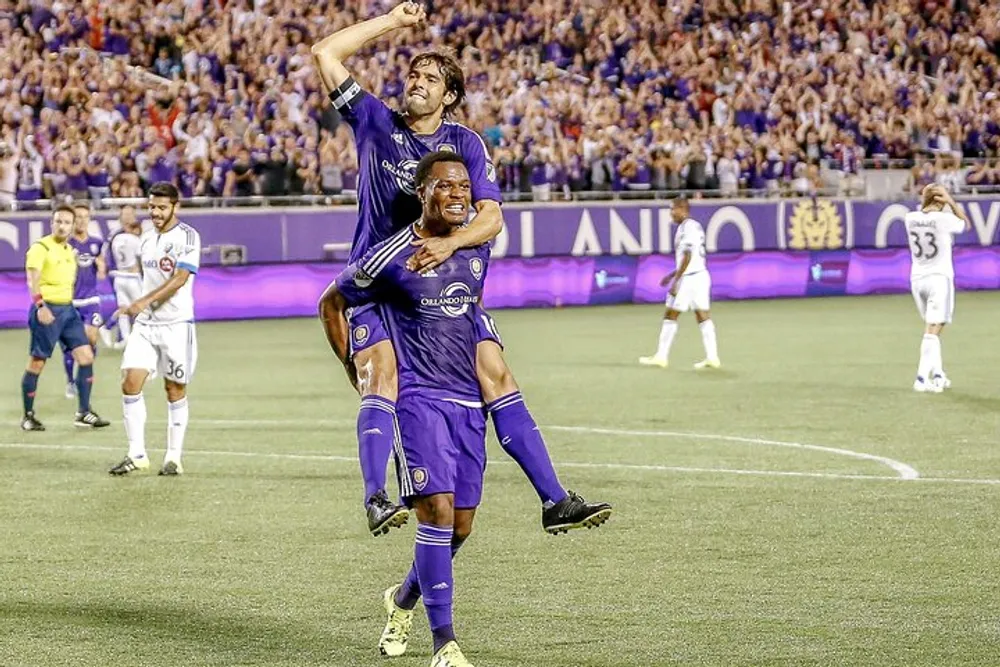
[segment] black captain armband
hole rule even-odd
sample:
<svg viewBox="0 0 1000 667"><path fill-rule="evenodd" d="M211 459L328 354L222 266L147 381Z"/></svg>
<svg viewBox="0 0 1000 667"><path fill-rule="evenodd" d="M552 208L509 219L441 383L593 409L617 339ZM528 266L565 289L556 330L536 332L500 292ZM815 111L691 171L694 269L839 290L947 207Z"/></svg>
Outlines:
<svg viewBox="0 0 1000 667"><path fill-rule="evenodd" d="M329 98L334 108L339 111L345 109L349 110L358 100L364 92L360 85L355 81L353 77L348 77L329 94Z"/></svg>

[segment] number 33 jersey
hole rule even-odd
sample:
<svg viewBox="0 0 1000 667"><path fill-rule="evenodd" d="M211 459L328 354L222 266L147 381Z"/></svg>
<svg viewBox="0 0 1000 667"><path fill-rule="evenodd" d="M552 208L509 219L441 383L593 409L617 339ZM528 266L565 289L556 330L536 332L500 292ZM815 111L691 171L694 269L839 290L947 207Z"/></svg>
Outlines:
<svg viewBox="0 0 1000 667"><path fill-rule="evenodd" d="M964 232L964 222L952 213L943 211L928 212L914 211L907 214L904 219L912 261L911 266L911 279L932 275L940 275L954 279L954 272L952 252L953 248L953 235Z"/></svg>
<svg viewBox="0 0 1000 667"><path fill-rule="evenodd" d="M193 300L194 274L198 273L201 251L200 236L196 230L183 222L178 222L175 226L162 234L153 230L142 234L140 245L140 259L142 271L142 294L149 294L162 286L181 269L189 271L192 275L171 297L162 303L154 303L152 307L138 315L137 322L149 324L168 324L194 321L194 307Z"/></svg>

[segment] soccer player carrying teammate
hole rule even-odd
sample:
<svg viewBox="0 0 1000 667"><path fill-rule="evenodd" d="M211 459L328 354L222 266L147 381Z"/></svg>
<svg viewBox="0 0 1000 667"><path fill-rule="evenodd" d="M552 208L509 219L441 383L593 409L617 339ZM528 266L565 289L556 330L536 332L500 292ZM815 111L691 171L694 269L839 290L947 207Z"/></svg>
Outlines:
<svg viewBox="0 0 1000 667"><path fill-rule="evenodd" d="M70 351L79 367L76 377L76 392L79 408L73 425L88 428L101 428L109 424L90 409L90 398L93 375L93 349L88 339L79 313L72 303L77 270L77 260L73 248L68 245L67 241L74 228L74 210L68 206L60 206L52 215L51 234L32 244L27 251L26 264L27 281L33 304L29 312L30 356L22 381L22 392L24 415L21 426L25 431L44 431L45 427L34 415L34 402L39 376L58 342Z"/></svg>
<svg viewBox="0 0 1000 667"><path fill-rule="evenodd" d="M673 204L672 217L678 228L675 236L676 270L662 279L661 285L670 287L666 301L666 310L655 355L638 359L640 364L666 368L671 347L677 331L679 314L693 308L700 329L706 357L694 365L696 369L719 368L721 364L718 354L715 327L710 315L711 278L706 265L706 237L701 224L690 218L690 207L687 199L676 199Z"/></svg>
<svg viewBox="0 0 1000 667"><path fill-rule="evenodd" d="M110 242L110 252L111 268L109 272L113 280L117 305L119 309L125 309L142 296L142 276L139 257L140 247L141 225L136 218L134 206L126 206L121 209L120 220L122 229L112 236ZM120 342L112 343L109 333L106 343L115 348L123 346L129 335L131 328L131 318L123 312L118 318L117 323ZM102 335L110 330L105 328L101 330Z"/></svg>
<svg viewBox="0 0 1000 667"><path fill-rule="evenodd" d="M422 213L413 178L420 158L433 151L450 150L463 158L470 175L474 220L447 235L412 240L418 248L409 261L409 268L432 278L438 266L460 248L475 248L493 239L502 228L501 196L487 148L477 133L444 117L461 104L465 94L464 74L453 58L437 53L420 53L410 61L401 114L361 89L342 62L373 40L395 30L418 25L425 20L424 10L418 3L404 2L385 15L345 28L311 47L318 70L334 106L353 128L359 156L359 219L349 260L356 263L368 249L410 225ZM480 336L475 359L481 390L503 448L521 467L543 502L542 525L550 534L602 523L612 511L607 503L590 503L562 487L554 470L543 439L506 364L494 322L478 304L471 305ZM351 327L350 343L356 387L362 397L357 424L360 461L365 484L364 498L370 532L376 536L407 522L408 510L391 502L385 492L386 467L393 448L398 384L395 353L377 305L370 303L353 309L348 315ZM320 301L321 316L332 344L327 301Z"/></svg>
<svg viewBox="0 0 1000 667"><path fill-rule="evenodd" d="M416 169L415 186L424 209L419 221L369 249L360 260L345 269L324 295L332 310L332 333L339 349L347 349L349 332L346 309L378 302L396 351L400 389L396 411L401 438L397 459L403 497L417 512L415 560L403 585L390 588L383 597L391 620L379 644L384 655L397 656L405 652L413 609L422 592L434 640L432 667L470 666L456 643L452 622L452 558L469 535L482 492L486 460L486 419L476 367L477 346L480 342L478 303L486 276L490 251L487 243L471 248L460 248L430 274L410 271L406 263L416 253L412 240L448 236L465 224L471 200L472 183L462 158L448 150L424 155Z"/></svg>
<svg viewBox="0 0 1000 667"><path fill-rule="evenodd" d="M124 374L122 383L124 424L128 443L128 453L124 459L108 471L113 475L124 475L149 468L144 436L146 409L142 389L151 372L156 372L164 377L168 406L167 451L159 475L177 475L182 473L181 458L189 414L186 387L194 375L197 358L193 296L194 276L198 272L202 243L197 231L177 218L179 195L177 188L170 183L160 182L150 187L148 208L154 229L142 235L140 246L140 263L142 271L142 296L130 305L115 312L115 317L124 314L135 318L135 324L127 340L121 364Z"/></svg>
<svg viewBox="0 0 1000 667"><path fill-rule="evenodd" d="M78 203L73 205L74 217L73 231L68 241L69 246L75 251L77 268L73 299L73 304L80 314L88 339L96 355L99 330L103 322L100 311L100 296L97 284L107 276L107 268L103 254L104 246L102 239L90 235L89 228L92 214L88 203ZM76 381L74 377L74 360L73 351L64 347L63 352L64 368L67 376L66 397L73 398L76 394Z"/></svg>
<svg viewBox="0 0 1000 667"><path fill-rule="evenodd" d="M940 335L945 325L952 321L955 293L954 287L953 236L971 228L970 220L944 187L932 184L923 189L920 210L908 213L904 219L911 255L911 289L918 311L926 326L921 344L917 375L912 389L919 392L939 393L952 385L943 368Z"/></svg>

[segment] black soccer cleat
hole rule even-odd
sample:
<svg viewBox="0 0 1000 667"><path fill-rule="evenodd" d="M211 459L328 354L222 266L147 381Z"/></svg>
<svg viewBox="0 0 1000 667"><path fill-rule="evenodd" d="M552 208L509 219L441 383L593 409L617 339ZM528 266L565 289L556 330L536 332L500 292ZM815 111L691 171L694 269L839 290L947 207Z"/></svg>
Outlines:
<svg viewBox="0 0 1000 667"><path fill-rule="evenodd" d="M44 425L36 418L33 411L25 414L22 420L21 425L22 430L27 431L45 431L46 429Z"/></svg>
<svg viewBox="0 0 1000 667"><path fill-rule="evenodd" d="M93 411L88 411L84 413L77 413L74 422L74 426L80 428L100 428L107 427L110 423L110 422L102 418Z"/></svg>
<svg viewBox="0 0 1000 667"><path fill-rule="evenodd" d="M388 498L387 493L383 490L373 495L366 504L366 509L370 533L375 537L387 533L391 528L400 527L407 523L410 511L405 507L394 504Z"/></svg>
<svg viewBox="0 0 1000 667"><path fill-rule="evenodd" d="M585 527L590 528L597 527L607 521L612 512L612 506L608 503L601 502L595 503L588 503L584 498L570 490L566 498L542 511L542 526L545 531L554 535Z"/></svg>
<svg viewBox="0 0 1000 667"><path fill-rule="evenodd" d="M136 459L126 456L123 460L114 466L109 470L109 474L113 476L124 476L134 472L143 472L149 469L150 464L148 457L143 457Z"/></svg>
<svg viewBox="0 0 1000 667"><path fill-rule="evenodd" d="M168 460L163 464L158 473L158 476L175 476L183 474L183 467L177 461Z"/></svg>

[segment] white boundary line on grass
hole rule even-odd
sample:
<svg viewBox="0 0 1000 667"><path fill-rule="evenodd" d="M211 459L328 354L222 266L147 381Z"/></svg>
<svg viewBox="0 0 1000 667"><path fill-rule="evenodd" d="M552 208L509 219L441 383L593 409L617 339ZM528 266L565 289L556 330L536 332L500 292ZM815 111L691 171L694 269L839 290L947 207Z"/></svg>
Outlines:
<svg viewBox="0 0 1000 667"><path fill-rule="evenodd" d="M560 461L558 467L593 469L611 469L689 473L709 473L734 475L809 478L910 483L914 482L935 483L947 483L963 485L1000 485L1000 479L992 479L923 477L909 478L900 476L766 470L692 467L635 464L566 462ZM207 450L194 449L188 452L188 456L226 456L230 457L343 462L357 464L356 458L343 456L312 453L290 454L258 452ZM36 443L9 442L0 444L0 449L121 452L123 447L87 445L67 445ZM492 460L489 465L515 465L509 460Z"/></svg>
<svg viewBox="0 0 1000 667"><path fill-rule="evenodd" d="M845 449L802 443L767 439L692 432L632 430L579 426L550 425L541 427L544 430L620 436L674 438L684 438L692 440L721 441L763 446L783 447L815 451L875 462L886 466L896 472L900 479L916 479L921 476L916 469L905 463L886 457ZM306 423L325 425L355 425L354 420L309 420L305 422L285 420L249 420L209 419L199 423L218 425L276 426Z"/></svg>

